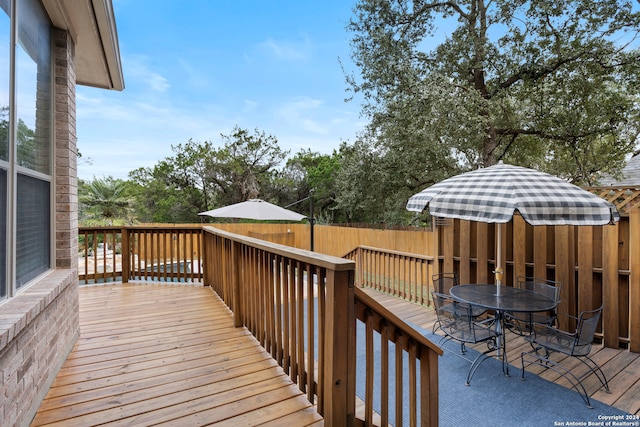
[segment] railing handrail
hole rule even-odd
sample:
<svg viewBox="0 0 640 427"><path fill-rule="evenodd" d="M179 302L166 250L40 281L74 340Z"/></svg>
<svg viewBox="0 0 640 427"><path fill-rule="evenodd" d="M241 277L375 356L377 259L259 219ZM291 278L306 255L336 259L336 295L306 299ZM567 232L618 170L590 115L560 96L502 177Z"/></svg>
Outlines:
<svg viewBox="0 0 640 427"><path fill-rule="evenodd" d="M429 261L433 261L435 259L433 256L413 253L403 251L399 251L376 247L364 245L359 245L342 256L342 258L345 258L352 254L356 253L360 249L400 256Z"/></svg>
<svg viewBox="0 0 640 427"><path fill-rule="evenodd" d="M374 311L386 319L385 320L397 328L421 345L429 348L440 356L443 355L443 350L438 346L421 334L409 324L389 310L361 289L355 288L355 297Z"/></svg>
<svg viewBox="0 0 640 427"><path fill-rule="evenodd" d="M272 252L277 255L286 256L295 260L307 263L312 263L320 267L338 271L346 271L354 269L354 262L349 260L306 250L269 242L255 238L236 234L219 229L212 226L206 226L202 229L211 233L228 239L232 241L242 243L258 249Z"/></svg>
<svg viewBox="0 0 640 427"><path fill-rule="evenodd" d="M430 296L431 278L436 268L434 256L432 256L360 245L344 256L348 259L353 259L356 263L356 282L358 286L368 287L422 305L430 305Z"/></svg>

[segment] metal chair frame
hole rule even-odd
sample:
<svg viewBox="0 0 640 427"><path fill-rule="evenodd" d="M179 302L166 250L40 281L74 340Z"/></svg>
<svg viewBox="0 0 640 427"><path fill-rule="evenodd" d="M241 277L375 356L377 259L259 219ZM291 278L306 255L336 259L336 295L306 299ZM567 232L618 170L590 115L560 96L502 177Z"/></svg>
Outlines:
<svg viewBox="0 0 640 427"><path fill-rule="evenodd" d="M459 285L457 273L453 272L441 272L443 273L433 274L432 279L434 288L434 292L441 294L448 295L452 287Z"/></svg>
<svg viewBox="0 0 640 427"><path fill-rule="evenodd" d="M518 335L525 336L525 330L531 333L534 323L544 324L551 326L556 325L557 309L547 313L505 313L505 323L511 324L510 330ZM556 303L556 307L560 303L561 283L549 280L531 277L520 276L516 278L515 287L528 290L549 297Z"/></svg>
<svg viewBox="0 0 640 427"><path fill-rule="evenodd" d="M433 292L432 295L439 324L444 336L439 340L438 345L441 346L447 341L452 340L460 343L460 355L466 360L471 362L465 385L469 386L473 376L482 362L491 357L487 354L497 349L497 335L494 329L482 322L476 322L473 313L472 307L468 304L459 302L449 295ZM467 353L466 344L477 344L483 342L487 342L487 349L472 360L463 356ZM493 319L489 319L484 322L493 322ZM502 356L504 359L504 352Z"/></svg>
<svg viewBox="0 0 640 427"><path fill-rule="evenodd" d="M444 272L432 275L433 288L436 293L449 296L451 288L459 284L458 277L455 272ZM472 306L472 311L474 318L477 318L487 311L478 307ZM435 333L440 327L440 322L436 321L433 325L432 332Z"/></svg>
<svg viewBox="0 0 640 427"><path fill-rule="evenodd" d="M525 359L534 364L553 370L567 379L589 408L592 408L588 394L581 380L594 373L608 394L610 392L606 377L600 367L589 355L594 337L602 311L603 306L594 310L581 312L578 317L563 314L577 323L575 332L566 332L550 325L535 324L531 335L527 339L534 346L534 350L521 353L522 373L521 379L525 380ZM567 368L554 361L549 357L555 352L562 353L568 356L575 358L588 368L587 372L579 378Z"/></svg>

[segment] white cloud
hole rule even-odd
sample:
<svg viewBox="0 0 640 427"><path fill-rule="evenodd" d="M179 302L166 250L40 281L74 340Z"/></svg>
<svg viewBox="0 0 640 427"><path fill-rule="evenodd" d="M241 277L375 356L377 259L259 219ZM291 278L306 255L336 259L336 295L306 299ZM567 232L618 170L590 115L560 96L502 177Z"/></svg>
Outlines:
<svg viewBox="0 0 640 427"><path fill-rule="evenodd" d="M259 102L251 100L244 100L243 102L244 106L244 110L245 112L249 112L253 111L258 107L259 103Z"/></svg>
<svg viewBox="0 0 640 427"><path fill-rule="evenodd" d="M282 119L295 126L316 134L325 134L329 132L326 126L319 123L317 119L312 119L309 117L318 117L318 110L325 104L322 100L307 98L299 98L284 105L275 112L276 117Z"/></svg>
<svg viewBox="0 0 640 427"><path fill-rule="evenodd" d="M260 48L275 58L290 61L298 61L305 60L308 56L309 52L311 49L311 45L307 38L303 38L303 42L277 41L270 37L260 44Z"/></svg>
<svg viewBox="0 0 640 427"><path fill-rule="evenodd" d="M130 55L123 59L123 71L128 80L132 81L134 85L142 84L152 90L152 91L162 93L167 91L170 87L168 80L162 75L154 70L152 66L149 63L149 57L142 55Z"/></svg>
<svg viewBox="0 0 640 427"><path fill-rule="evenodd" d="M199 64L195 66L190 62L184 59L180 59L176 61L179 65L182 72L182 78L189 86L197 88L208 88L211 84L211 74L209 73L207 74L203 73L202 64Z"/></svg>
<svg viewBox="0 0 640 427"><path fill-rule="evenodd" d="M167 80L162 76L158 74L154 73L150 73L147 77L147 81L151 89L157 92L163 92L167 91L170 86Z"/></svg>

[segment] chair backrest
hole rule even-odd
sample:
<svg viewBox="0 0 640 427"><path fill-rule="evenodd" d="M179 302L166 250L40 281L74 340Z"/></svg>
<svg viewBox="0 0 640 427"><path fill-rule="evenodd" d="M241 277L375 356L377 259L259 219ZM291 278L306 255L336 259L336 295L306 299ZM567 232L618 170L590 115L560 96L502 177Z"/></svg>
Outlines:
<svg viewBox="0 0 640 427"><path fill-rule="evenodd" d="M434 291L438 293L448 295L451 288L458 285L458 278L456 273L452 272L443 272L432 276L432 279L434 287Z"/></svg>
<svg viewBox="0 0 640 427"><path fill-rule="evenodd" d="M603 305L597 309L589 311L584 311L579 314L576 332L576 337L573 348L572 355L578 355L576 356L587 355L591 351L591 347L603 308Z"/></svg>
<svg viewBox="0 0 640 427"><path fill-rule="evenodd" d="M473 318L471 308L468 304L458 302L449 295L436 292L432 292L434 306L438 320L443 331L454 338L468 342L474 340L475 334L473 326Z"/></svg>
<svg viewBox="0 0 640 427"><path fill-rule="evenodd" d="M516 287L529 290L546 296L557 303L560 302L561 283L539 278L520 276L516 278Z"/></svg>

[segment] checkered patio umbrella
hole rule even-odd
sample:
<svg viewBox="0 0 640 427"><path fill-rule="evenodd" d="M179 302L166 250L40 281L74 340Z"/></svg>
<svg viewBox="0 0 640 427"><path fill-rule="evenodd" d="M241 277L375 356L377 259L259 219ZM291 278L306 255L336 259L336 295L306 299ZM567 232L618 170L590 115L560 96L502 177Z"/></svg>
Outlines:
<svg viewBox="0 0 640 427"><path fill-rule="evenodd" d="M530 225L598 225L611 224L619 220L619 214L613 204L591 193L552 175L522 167L504 164L502 162L496 165L461 174L442 181L412 196L408 201L406 208L410 211L421 212L428 206L429 211L432 216L501 224L510 221L516 210ZM501 272L501 249L499 246L496 261L496 271ZM500 286L500 279L497 273L496 282ZM499 237L502 227L498 226Z"/></svg>

